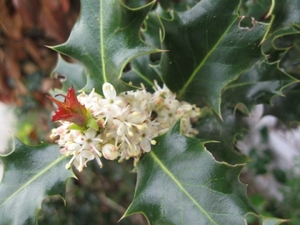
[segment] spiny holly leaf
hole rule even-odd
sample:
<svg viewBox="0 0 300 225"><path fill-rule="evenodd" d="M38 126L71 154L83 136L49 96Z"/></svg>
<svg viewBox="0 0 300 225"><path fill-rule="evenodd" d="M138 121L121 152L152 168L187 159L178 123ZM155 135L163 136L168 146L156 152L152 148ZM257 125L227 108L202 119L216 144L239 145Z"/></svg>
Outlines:
<svg viewBox="0 0 300 225"><path fill-rule="evenodd" d="M85 65L89 74L89 86L94 87L98 93L101 93L103 83L108 82L112 83L118 91L125 89L125 85L119 80L123 69L130 60L137 56L157 51L158 50L145 44L140 38L139 34L141 25L147 14L152 7L154 2L148 4L143 7L135 9L131 9L127 7L119 0L81 0L81 12L80 17L75 25L67 42L53 48L57 51L72 57L76 59Z"/></svg>
<svg viewBox="0 0 300 225"><path fill-rule="evenodd" d="M155 71L151 65L150 56L148 55L143 55L145 56L140 56L134 59L130 62L130 70L122 74L122 80L133 85L134 86L140 87L141 82L146 87L148 91L151 91L153 86L154 86L154 80L158 81L160 85L160 78Z"/></svg>
<svg viewBox="0 0 300 225"><path fill-rule="evenodd" d="M300 26L300 13L299 15L300 2L297 0L292 0L280 1L272 0L271 3L271 8L269 14L273 14L271 16L271 20L270 29L268 29L268 33L265 35L270 35L275 31L279 30L283 28L283 31L287 28L295 26L299 28Z"/></svg>
<svg viewBox="0 0 300 225"><path fill-rule="evenodd" d="M299 41L300 27L300 17L299 10L294 10L300 8L300 2L296 0L278 1L273 0L271 8L269 14L272 14L271 17L270 27L265 35L265 40L262 46L262 52L266 55L269 62L276 62L281 60L282 56L289 52L292 47L297 45L297 38Z"/></svg>
<svg viewBox="0 0 300 225"><path fill-rule="evenodd" d="M10 224L19 225L28 224L26 225L36 224L36 215L41 206L41 203L46 196L59 195L64 197L65 193L65 183L67 178L73 177L73 173L65 168L67 158L59 154L59 149L57 145L51 145L43 144L39 146L28 146L15 139L15 150L7 156L0 157L4 166L4 173L2 181L0 184L0 216L1 224L6 225Z"/></svg>
<svg viewBox="0 0 300 225"><path fill-rule="evenodd" d="M177 122L173 128L166 134L157 138L157 145L153 146L153 149L141 159L137 166L137 184L135 194L133 201L125 213L124 217L134 213L141 213L146 216L150 224L166 224L170 225L187 224L208 224L237 225L241 224L245 225L245 220L244 216L249 212L255 212L246 197L246 187L240 183L238 177L243 166L241 165L231 166L225 163L216 162L212 156L205 148L201 140L186 137L180 134L179 122Z"/></svg>
<svg viewBox="0 0 300 225"><path fill-rule="evenodd" d="M160 53L152 53L154 54L140 56L132 60L129 65L129 70L123 73L122 80L135 86L139 86L142 82L150 91L154 85L154 79L160 83L161 78L158 75L153 67L153 64L157 64L160 59ZM151 11L147 16L142 30L142 35L145 41L155 47L160 48L161 46L161 42L160 38L163 28L157 15L155 11Z"/></svg>
<svg viewBox="0 0 300 225"><path fill-rule="evenodd" d="M295 46L294 46L287 51L281 59L278 65L281 70L290 75L300 80L300 50L299 46L297 46L300 40L300 36L298 36L298 40L294 42L295 44Z"/></svg>
<svg viewBox="0 0 300 225"><path fill-rule="evenodd" d="M145 41L153 46L158 47L156 48L161 48L161 42L162 36L164 32L164 28L162 25L159 17L157 11L161 11L162 9L159 4L154 11L149 12L144 22L144 27L142 30L142 34ZM161 53L157 53L155 54L159 54Z"/></svg>
<svg viewBox="0 0 300 225"><path fill-rule="evenodd" d="M197 129L199 132L198 136L203 139L210 140L215 140L216 142L207 143L206 146L213 155L216 160L226 162L230 164L239 164L247 162L249 159L244 155L240 154L235 146L236 141L237 138L242 137L245 132L248 128L248 126L243 120L246 116L238 111L234 112L234 108L227 108L223 107L222 110L222 120L214 113L210 110L206 108L202 108L202 113L200 118L197 124Z"/></svg>
<svg viewBox="0 0 300 225"><path fill-rule="evenodd" d="M264 20L266 15L269 11L270 10L271 2L270 0L261 0L259 1L242 1L241 10L241 15L245 15L249 17L253 17L257 20L260 21Z"/></svg>
<svg viewBox="0 0 300 225"><path fill-rule="evenodd" d="M63 85L62 89L65 93L72 85L76 90L80 90L83 88L87 81L87 77L84 66L81 64L77 62L78 63L70 63L66 61L59 55L57 63L52 73L54 78L60 79Z"/></svg>
<svg viewBox="0 0 300 225"><path fill-rule="evenodd" d="M296 77L300 78L299 72L296 70L299 70L299 65L298 61L300 53L299 47L300 35L300 29L293 27L287 27L276 31L266 40L264 42L262 46L262 51L266 57L267 61L271 63L277 62L279 68L287 73Z"/></svg>
<svg viewBox="0 0 300 225"><path fill-rule="evenodd" d="M299 100L300 92L300 84L298 83L287 88L285 92L284 91L284 96L280 96L274 97L271 102L273 104L269 106L265 106L265 109L264 114L267 115L273 115L275 116L288 125L289 125L293 122L299 123L300 119L300 104Z"/></svg>
<svg viewBox="0 0 300 225"><path fill-rule="evenodd" d="M140 86L141 82L147 87L150 92L154 84L154 79L161 85L161 78L157 73L155 67L159 63L161 56L161 52L157 52L149 55L140 56L130 61L130 67L129 71L124 72L122 76L122 80L123 80L127 83L131 83L135 86ZM161 11L163 10L158 3L156 10L149 12L144 22L144 25L142 31L142 36L145 41L151 45L157 48L161 48L161 40L164 33L164 29L162 25L158 15L156 11Z"/></svg>
<svg viewBox="0 0 300 225"><path fill-rule="evenodd" d="M181 13L172 12L172 20L162 18L162 22L165 28L164 50L165 49L170 51L163 53L159 71L164 81L172 91L178 93L178 97L182 99L186 99L190 102L207 105L220 115L221 95L222 89L228 84L237 78L241 73L249 68L259 59L261 55L259 45L266 29L266 24L256 23L252 29L239 27L240 18L237 14L237 9L239 4L239 0L227 0L221 1L201 0L198 4L188 11Z"/></svg>
<svg viewBox="0 0 300 225"><path fill-rule="evenodd" d="M270 64L260 61L254 65L251 69L241 74L239 78L230 84L225 88L222 97L223 104L227 106L234 107L239 103L243 104L247 107L250 112L252 106L259 104L269 104L272 97L276 95L282 95L282 89L287 86L298 81L291 77L281 71L277 68L277 64Z"/></svg>

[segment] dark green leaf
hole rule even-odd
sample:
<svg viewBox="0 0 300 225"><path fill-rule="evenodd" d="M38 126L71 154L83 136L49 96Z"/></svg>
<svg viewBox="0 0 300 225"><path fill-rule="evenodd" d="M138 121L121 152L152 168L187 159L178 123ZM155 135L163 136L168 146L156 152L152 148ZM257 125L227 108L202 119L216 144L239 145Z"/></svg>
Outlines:
<svg viewBox="0 0 300 225"><path fill-rule="evenodd" d="M69 87L73 86L75 90L79 90L83 88L85 86L87 79L84 66L82 64L78 63L70 63L66 61L60 56L59 55L58 60L56 66L53 72L54 77L60 79L63 85L63 86L62 90L66 93Z"/></svg>
<svg viewBox="0 0 300 225"><path fill-rule="evenodd" d="M266 106L265 109L265 115L273 115L275 116L285 123L289 125L294 122L299 123L300 119L300 104L299 100L300 92L300 86L299 84L295 84L290 87L288 87L284 94L286 96L278 96L273 98L271 102L273 104L270 106Z"/></svg>
<svg viewBox="0 0 300 225"><path fill-rule="evenodd" d="M235 81L230 84L226 87L222 96L222 100L224 105L234 107L239 103L243 103L250 111L252 107L257 104L269 104L272 97L276 95L282 95L282 89L287 86L296 81L296 80L285 74L277 68L277 64L268 64L264 62L258 62L249 70L245 72Z"/></svg>
<svg viewBox="0 0 300 225"><path fill-rule="evenodd" d="M142 82L151 92L154 80L160 82L161 79L155 71L152 64L156 64L159 62L161 53L157 52L159 53L154 53L150 55L146 55L140 56L134 59L128 64L129 70L123 73L122 80L128 83L132 83L132 85L139 87ZM155 47L160 48L161 46L161 41L160 41L162 33L163 28L159 19L155 11L151 11L147 16L144 22L144 26L142 32L143 37L145 41Z"/></svg>
<svg viewBox="0 0 300 225"><path fill-rule="evenodd" d="M253 17L257 20L260 21L264 20L266 15L270 9L271 3L271 1L269 0L258 0L260 1L254 0L242 0L241 10L241 14L244 15L246 15L248 17Z"/></svg>
<svg viewBox="0 0 300 225"><path fill-rule="evenodd" d="M285 72L298 79L299 81L300 77L300 49L296 47L291 47L282 58L280 62L279 63L279 67ZM300 42L300 37L299 40Z"/></svg>
<svg viewBox="0 0 300 225"><path fill-rule="evenodd" d="M142 34L146 42L157 48L161 48L161 42L162 37L164 34L164 28L157 13L157 11L162 11L161 7L158 6L155 11L151 11L147 16L145 21L144 22L144 27L142 30ZM155 54L159 54L161 53L157 53Z"/></svg>
<svg viewBox="0 0 300 225"><path fill-rule="evenodd" d="M179 224L212 224L233 225L245 224L245 214L254 211L246 196L246 187L241 184L238 177L243 166L241 165L231 166L225 163L216 162L212 156L203 145L205 143L197 139L188 138L180 134L179 129L179 121L175 126L166 134L157 138L157 145L154 146L150 153L146 154L137 165L137 172L138 174L136 192L133 201L127 210L125 216L135 213L142 213L147 217L150 224L178 225Z"/></svg>
<svg viewBox="0 0 300 225"><path fill-rule="evenodd" d="M167 85L172 91L178 93L178 97L201 105L206 104L220 115L221 95L222 89L228 84L237 78L244 71L251 67L260 57L260 51L259 44L264 34L267 25L257 23L252 29L248 29L239 27L239 23L240 19L237 14L238 0L230 0L218 1L202 0L194 8L182 13L171 12L172 20L162 19L165 30L164 49L170 51L163 53L160 65L160 74Z"/></svg>
<svg viewBox="0 0 300 225"><path fill-rule="evenodd" d="M81 0L81 14L79 19L75 25L67 42L53 48L57 51L75 58L86 66L89 77L89 87L94 87L98 93L101 93L103 83L108 82L112 83L118 91L126 89L124 83L119 80L123 70L128 62L135 57L145 54L158 51L155 48L145 44L140 38L139 34L141 25L147 14L155 2L150 3L142 8L134 9L127 8L120 0L106 0L94 1Z"/></svg>
<svg viewBox="0 0 300 225"><path fill-rule="evenodd" d="M1 158L4 168L4 173L2 182L0 184L0 212L1 224L6 225L10 224L19 225L27 224L28 225L35 224L37 211L40 209L42 200L47 196L58 195L64 197L65 193L65 185L66 179L73 176L72 171L64 169L67 162L67 157L60 155L58 145L53 145L43 144L39 146L28 146L15 139L15 150L10 154Z"/></svg>
<svg viewBox="0 0 300 225"><path fill-rule="evenodd" d="M159 3L160 4L162 8L167 9L171 9L178 12L183 11L185 11L189 9L198 3L201 0L186 0L182 1L174 0L160 0Z"/></svg>
<svg viewBox="0 0 300 225"><path fill-rule="evenodd" d="M284 58L284 63L279 64L279 67L288 73L300 79L300 76L298 72L294 73L298 69L299 59L300 25L300 16L299 12L300 2L296 0L278 1L272 0L272 9L270 13L272 13L270 27L265 35L265 40L262 46L262 50L266 57L269 62L280 62ZM291 56L295 56L295 58L291 58Z"/></svg>
<svg viewBox="0 0 300 225"><path fill-rule="evenodd" d="M123 72L122 79L127 83L129 83L135 86L140 87L141 82L142 83L149 89L146 90L151 91L153 86L154 86L154 80L158 81L160 84L160 78L155 71L151 65L150 56L148 55L144 55L146 56L140 56L134 59L130 62L130 70L124 73Z"/></svg>
<svg viewBox="0 0 300 225"><path fill-rule="evenodd" d="M247 124L243 120L245 115L238 112L234 113L234 108L222 108L222 120L215 114L213 112L206 109L202 109L202 115L197 124L197 129L199 132L198 136L203 139L210 140L214 140L217 142L212 142L205 145L213 155L217 161L224 161L231 164L238 164L247 162L249 159L244 155L240 154L235 146L236 139L243 135L248 128Z"/></svg>
<svg viewBox="0 0 300 225"><path fill-rule="evenodd" d="M297 0L288 0L284 1L272 0L272 6L270 6L274 9L271 11L272 15L272 18L269 31L269 34L272 34L273 32L283 28L285 29L296 25L298 28L300 24L300 16L299 12L300 6L300 2Z"/></svg>

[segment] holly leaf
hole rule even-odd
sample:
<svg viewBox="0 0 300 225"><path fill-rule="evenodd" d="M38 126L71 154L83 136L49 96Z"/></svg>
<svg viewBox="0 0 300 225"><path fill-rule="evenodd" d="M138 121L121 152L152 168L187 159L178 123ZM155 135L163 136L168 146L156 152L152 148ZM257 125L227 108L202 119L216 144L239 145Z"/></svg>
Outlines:
<svg viewBox="0 0 300 225"><path fill-rule="evenodd" d="M91 1L81 0L81 10L80 17L75 25L67 42L61 45L53 47L54 50L74 58L85 65L89 74L88 87L94 87L98 93L102 93L102 84L109 81L119 91L126 89L125 84L119 80L126 65L130 60L138 56L158 51L157 49L146 44L142 41L139 34L141 25L147 14L155 2L152 2L142 7L135 9L131 9L126 6L119 0L102 0L98 1L94 0Z"/></svg>
<svg viewBox="0 0 300 225"><path fill-rule="evenodd" d="M284 30L297 27L300 28L300 16L299 11L294 9L299 9L300 5L300 3L298 0L276 1L272 0L271 2L271 6L269 14L271 15L271 22L269 30L268 28L268 33L265 34L271 36L275 31L281 30L285 32Z"/></svg>
<svg viewBox="0 0 300 225"><path fill-rule="evenodd" d="M59 54L57 63L52 73L52 77L59 79L62 83L63 86L62 89L65 93L72 86L73 86L75 90L79 90L83 88L87 82L87 74L86 74L84 66L78 62L70 63L66 61L65 61Z"/></svg>
<svg viewBox="0 0 300 225"><path fill-rule="evenodd" d="M24 144L17 139L15 139L15 150L7 156L1 156L2 164L3 162L4 172L2 181L0 184L0 212L1 224L5 225L8 224L20 225L27 224L36 224L36 215L41 206L41 203L46 196L59 195L63 198L65 195L65 183L67 178L74 176L72 171L64 169L68 159L59 153L59 149L57 145L44 144L37 146L28 146Z"/></svg>
<svg viewBox="0 0 300 225"><path fill-rule="evenodd" d="M235 145L237 140L241 138L248 128L248 125L244 121L245 115L238 111L234 112L234 108L227 108L223 107L222 110L222 119L210 110L206 108L202 108L202 112L201 117L197 123L198 136L206 140L214 140L215 142L206 143L205 147L206 146L213 155L216 160L220 161L224 161L230 164L240 164L245 163L250 160L248 157L240 153Z"/></svg>
<svg viewBox="0 0 300 225"><path fill-rule="evenodd" d="M299 1L295 0L290 0L286 1L272 1L271 8L270 12L271 18L270 26L268 30L265 35L264 40L262 47L262 51L266 57L269 62L277 62L280 68L289 74L289 70L293 70L291 74L300 68L298 68L299 60L299 49L300 25L300 18L299 13L296 9L300 7ZM297 59L290 59L292 54ZM284 58L285 63L281 63L282 58ZM296 72L297 78L300 77L298 72Z"/></svg>
<svg viewBox="0 0 300 225"><path fill-rule="evenodd" d="M299 80L300 78L300 50L299 46L292 46L281 59L278 65L281 70L290 75L294 77ZM298 44L300 40L300 39L298 36Z"/></svg>
<svg viewBox="0 0 300 225"><path fill-rule="evenodd" d="M239 103L244 104L247 108L249 112L253 106L259 104L270 104L271 98L275 96L283 96L282 90L293 83L297 82L297 80L287 75L277 68L277 64L269 64L265 62L260 61L255 64L251 69L241 74L239 78L227 86L224 90L222 96L222 100L225 106L235 107Z"/></svg>
<svg viewBox="0 0 300 225"><path fill-rule="evenodd" d="M141 82L145 87L149 88L147 90L151 91L153 86L154 86L154 80L158 81L160 84L160 78L155 71L151 65L150 56L148 55L143 55L145 56L140 56L134 59L130 62L130 70L125 72L122 76L122 80L134 86L139 87L140 87Z"/></svg>
<svg viewBox="0 0 300 225"><path fill-rule="evenodd" d="M151 91L154 84L154 79L161 85L161 79L156 72L155 67L160 61L161 52L156 53L140 56L130 61L130 62L127 66L129 67L128 71L125 71L122 76L122 80L135 86L139 87L142 82L148 90ZM151 45L160 48L161 46L161 39L164 32L162 25L158 16L155 11L150 11L148 14L144 22L142 31L141 33L144 40ZM159 6L155 10L162 10Z"/></svg>
<svg viewBox="0 0 300 225"><path fill-rule="evenodd" d="M239 26L240 19L237 13L237 9L239 5L239 0L212 1L208 0L202 0L195 6L189 10L181 13L171 12L172 19L162 18L162 22L165 29L165 38L163 43L164 47L168 52L162 53L162 59L158 70L164 81L172 91L178 93L178 98L201 105L205 104L212 108L219 115L221 115L220 109L221 101L221 92L224 87L237 78L243 72L250 68L261 56L260 48L259 46L267 26L266 24L254 23L253 28L248 28Z"/></svg>
<svg viewBox="0 0 300 225"><path fill-rule="evenodd" d="M241 1L241 14L249 17L253 17L257 20L260 21L266 19L265 17L269 11L270 10L271 2L272 1L266 0L262 0L258 1Z"/></svg>
<svg viewBox="0 0 300 225"><path fill-rule="evenodd" d="M122 80L135 86L139 87L142 82L147 89L151 91L154 84L154 79L161 84L161 79L156 72L155 65L159 63L161 54L162 53L158 52L150 55L146 55L140 56L130 61L130 68L128 71L124 72L122 76ZM163 28L158 16L155 11L148 12L148 14L144 22L142 32L143 39L148 43L160 49L161 45L161 37L163 34ZM160 9L159 4L156 10Z"/></svg>
<svg viewBox="0 0 300 225"><path fill-rule="evenodd" d="M200 140L186 137L181 134L178 121L171 130L164 135L157 138L157 144L152 148L151 152L143 156L137 166L137 184L135 194L133 201L125 213L123 217L136 213L143 213L147 218L149 224L211 224L233 224L237 225L241 224L245 224L245 215L250 212L255 212L248 200L246 194L246 186L241 183L238 177L244 165L238 165L232 166L228 164L217 162L207 150L204 146L205 142Z"/></svg>
<svg viewBox="0 0 300 225"><path fill-rule="evenodd" d="M288 125L292 125L295 123L299 123L300 117L299 118L300 112L299 96L300 94L300 87L299 83L298 83L286 88L288 89L284 92L284 96L277 96L272 99L271 104L272 105L266 106L265 105L264 115L273 115Z"/></svg>

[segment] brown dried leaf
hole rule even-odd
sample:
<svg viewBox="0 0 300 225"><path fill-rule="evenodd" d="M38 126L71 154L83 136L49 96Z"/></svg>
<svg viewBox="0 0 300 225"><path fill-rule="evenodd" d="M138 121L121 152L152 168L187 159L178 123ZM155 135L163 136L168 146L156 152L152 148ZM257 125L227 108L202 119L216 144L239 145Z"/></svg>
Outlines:
<svg viewBox="0 0 300 225"><path fill-rule="evenodd" d="M16 13L11 13L7 6L7 5L4 0L0 0L0 29L9 37L16 40L20 40L22 37L22 27L23 23L22 22L22 18L20 14Z"/></svg>
<svg viewBox="0 0 300 225"><path fill-rule="evenodd" d="M69 33L68 28L66 23L61 22L66 20L66 14L62 13L62 6L59 1L55 0L45 0L43 1L42 2L42 7L40 13L40 26L46 31L48 35L54 37L57 41L62 42L68 38Z"/></svg>
<svg viewBox="0 0 300 225"><path fill-rule="evenodd" d="M40 10L40 1L38 0L32 0L28 1L20 0L12 0L14 8L15 6L16 14L17 14L21 16L23 23L23 29L30 29L34 27L35 27L38 22L38 17L36 17L37 14Z"/></svg>
<svg viewBox="0 0 300 225"><path fill-rule="evenodd" d="M51 50L45 47L45 45L55 45L66 41L72 27L77 19L79 11L79 0L69 1L71 0L33 0L29 1L19 0L0 0L0 45L4 47L0 49L0 101L13 102L18 105L22 105L20 95L28 95L35 99L37 102L41 103L41 96L53 86L58 86L57 81L50 82L49 78L44 83L43 78L39 80L41 89L40 87L39 93L30 93L25 86L25 81L28 81L28 75L36 73L49 75L54 67L57 59L57 54Z"/></svg>

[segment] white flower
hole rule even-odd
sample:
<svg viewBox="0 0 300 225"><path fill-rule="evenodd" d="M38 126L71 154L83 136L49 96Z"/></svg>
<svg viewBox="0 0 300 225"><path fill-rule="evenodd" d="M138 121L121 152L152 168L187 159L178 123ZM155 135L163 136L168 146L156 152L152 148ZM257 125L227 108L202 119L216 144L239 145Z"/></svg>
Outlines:
<svg viewBox="0 0 300 225"><path fill-rule="evenodd" d="M155 145L157 141L153 140L153 137L156 137L158 133L153 131L145 122L143 125L142 123L142 128L139 130L140 134L140 139L139 137L140 145L141 149L145 152L150 152L151 148L151 145Z"/></svg>
<svg viewBox="0 0 300 225"><path fill-rule="evenodd" d="M102 111L106 117L109 117L114 118L119 116L122 112L122 107L123 107L127 105L124 98L120 97L117 96L115 88L110 84L108 83L104 83L102 88L105 99L102 99L99 103L102 108Z"/></svg>
<svg viewBox="0 0 300 225"><path fill-rule="evenodd" d="M102 166L101 159L100 161L101 154L99 150L98 149L100 146L101 140L99 134L97 137L97 131L96 131L92 128L88 128L88 130L84 133L77 131L73 132L78 135L68 139L70 140L66 142L64 147L61 151L62 154L71 155L73 156L69 162L66 167L69 169L72 163L76 166L79 171L82 171L83 167L87 165L87 162L92 160L96 158L97 161L100 166Z"/></svg>
<svg viewBox="0 0 300 225"><path fill-rule="evenodd" d="M75 142L80 144L81 146L82 144L82 148L88 149L92 147L92 148L96 148L101 142L101 140L100 135L97 135L97 131L92 128L88 128L85 132L86 133L77 136L76 139L74 139Z"/></svg>
<svg viewBox="0 0 300 225"><path fill-rule="evenodd" d="M87 162L92 160L96 157L91 152L86 150L83 150L79 152L75 151L74 152L73 156L69 162L66 166L66 167L68 170L71 166L71 164L75 164L74 165L77 169L80 172L84 169L82 168L87 166Z"/></svg>
<svg viewBox="0 0 300 225"><path fill-rule="evenodd" d="M59 136L57 142L61 148L60 153L72 157L66 167L69 168L73 165L81 172L88 162L95 159L101 168L102 166L101 157L110 160L118 159L119 162L133 157L135 166L141 155L151 151L152 146L156 144L154 138L168 131L173 125L177 119L181 118L181 132L186 135L193 136L198 132L192 126L192 121L196 120L200 114L199 108L186 102L181 102L176 99L176 95L169 90L165 85L161 88L155 80L154 93L147 92L144 86L139 90L125 92L118 95L114 87L108 83L103 83L103 93L104 97L96 93L94 89L89 95L82 93L78 96L78 100L88 109L91 114L93 120L97 121L99 127L98 131L90 127L85 130L72 130L72 123L63 121L61 126L52 130L51 138Z"/></svg>
<svg viewBox="0 0 300 225"><path fill-rule="evenodd" d="M103 97L95 92L95 88L94 90L93 88L89 95L86 95L84 92L77 96L78 99L81 104L82 104L88 109L92 112L97 112L101 110L100 106L97 103L103 99Z"/></svg>

